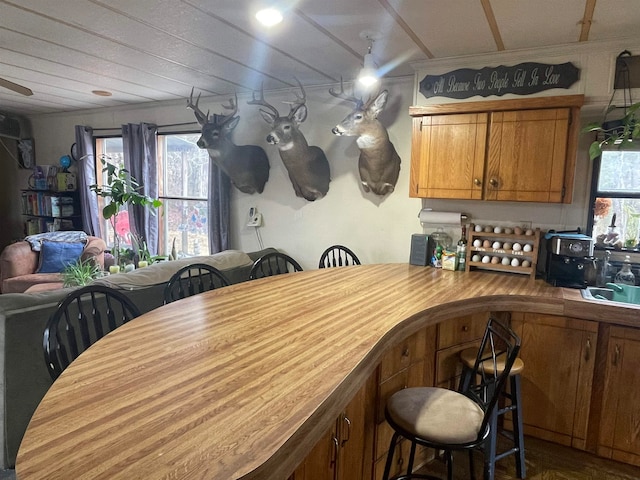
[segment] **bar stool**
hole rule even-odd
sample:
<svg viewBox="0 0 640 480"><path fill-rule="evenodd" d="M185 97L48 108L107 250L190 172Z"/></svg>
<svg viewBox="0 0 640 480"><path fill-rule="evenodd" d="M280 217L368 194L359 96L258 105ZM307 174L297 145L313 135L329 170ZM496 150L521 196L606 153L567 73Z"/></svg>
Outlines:
<svg viewBox="0 0 640 480"><path fill-rule="evenodd" d="M490 421L490 433L484 444L485 463L490 463L490 472L495 472L495 462L511 454L516 454L516 472L518 478L524 479L526 475L525 455L521 406L521 373L524 368L524 361L517 356L509 374L510 390L502 390L502 396L508 400L508 404L503 406L498 404ZM476 348L468 348L459 353L463 366L463 370L460 382L459 391L464 392L469 388L473 379L473 370L477 352ZM508 433L502 428L498 429L498 417L508 412L512 412L513 433ZM497 453L497 437L499 433L513 441L513 447L501 453ZM484 362L483 367L486 373L493 373L494 367L490 362ZM495 366L499 373L503 366L504 362L497 362Z"/></svg>

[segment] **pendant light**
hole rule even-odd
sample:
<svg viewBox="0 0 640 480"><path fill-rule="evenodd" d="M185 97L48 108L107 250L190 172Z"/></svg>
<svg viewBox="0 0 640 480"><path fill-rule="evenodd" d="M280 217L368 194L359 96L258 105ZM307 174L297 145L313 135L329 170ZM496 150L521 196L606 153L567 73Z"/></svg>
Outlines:
<svg viewBox="0 0 640 480"><path fill-rule="evenodd" d="M364 57L363 67L358 76L358 81L364 88L369 88L379 82L378 67L372 54L373 38L369 36L365 37L369 40L368 52Z"/></svg>

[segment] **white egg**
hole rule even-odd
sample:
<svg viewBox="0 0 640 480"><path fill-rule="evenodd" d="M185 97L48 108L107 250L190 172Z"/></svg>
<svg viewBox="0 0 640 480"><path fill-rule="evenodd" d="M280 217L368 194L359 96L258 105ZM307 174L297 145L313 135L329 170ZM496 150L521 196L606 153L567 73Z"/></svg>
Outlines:
<svg viewBox="0 0 640 480"><path fill-rule="evenodd" d="M474 262L480 262L481 260L481 256L477 254L474 254L471 259Z"/></svg>
<svg viewBox="0 0 640 480"><path fill-rule="evenodd" d="M490 263L491 259L491 257L487 255L486 255L482 257L482 263Z"/></svg>
<svg viewBox="0 0 640 480"><path fill-rule="evenodd" d="M474 230L476 232L482 232L483 230L483 226L481 225L475 225Z"/></svg>
<svg viewBox="0 0 640 480"><path fill-rule="evenodd" d="M523 260L522 264L521 265L522 267L526 267L527 268L531 266L531 262L528 260Z"/></svg>
<svg viewBox="0 0 640 480"><path fill-rule="evenodd" d="M481 247L483 242L479 239L475 239L473 242L473 246L476 247Z"/></svg>
<svg viewBox="0 0 640 480"><path fill-rule="evenodd" d="M485 226L483 231L487 233L489 233L493 232L493 226L489 225Z"/></svg>
<svg viewBox="0 0 640 480"><path fill-rule="evenodd" d="M502 260L502 265L510 265L510 261L509 257L503 257Z"/></svg>
<svg viewBox="0 0 640 480"><path fill-rule="evenodd" d="M532 229L528 229L525 231L525 235L530 236L532 236L534 233Z"/></svg>
<svg viewBox="0 0 640 480"><path fill-rule="evenodd" d="M533 246L530 244L525 244L523 247L523 251L526 252L531 252L533 250Z"/></svg>
<svg viewBox="0 0 640 480"><path fill-rule="evenodd" d="M502 233L502 227L498 226L496 226L495 228L494 226L493 232L498 234Z"/></svg>
<svg viewBox="0 0 640 480"><path fill-rule="evenodd" d="M520 243L515 242L512 247L513 250L516 251L521 251L522 249L522 247Z"/></svg>
<svg viewBox="0 0 640 480"><path fill-rule="evenodd" d="M503 247L504 250L511 250L512 248L512 243L510 242L504 242Z"/></svg>
<svg viewBox="0 0 640 480"><path fill-rule="evenodd" d="M520 262L518 258L513 258L511 261L511 266L512 266L516 267L520 265Z"/></svg>
<svg viewBox="0 0 640 480"><path fill-rule="evenodd" d="M513 233L513 229L509 227L505 227L504 229L504 233L507 234L511 234Z"/></svg>
<svg viewBox="0 0 640 480"><path fill-rule="evenodd" d="M515 228L514 226L514 234L518 235L522 235L523 231L524 230L520 227L516 226Z"/></svg>
<svg viewBox="0 0 640 480"><path fill-rule="evenodd" d="M499 241L494 241L492 245L492 248L495 249L500 249L502 245Z"/></svg>

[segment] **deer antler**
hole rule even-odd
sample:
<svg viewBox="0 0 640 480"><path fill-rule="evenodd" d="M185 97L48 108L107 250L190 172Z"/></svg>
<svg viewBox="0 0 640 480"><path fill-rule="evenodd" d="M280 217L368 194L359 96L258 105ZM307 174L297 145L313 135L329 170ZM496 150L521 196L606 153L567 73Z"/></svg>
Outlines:
<svg viewBox="0 0 640 480"><path fill-rule="evenodd" d="M294 93L297 99L294 101L282 101L286 104L291 105L289 115L291 116L298 108L306 103L306 93L301 83L297 77L294 78L298 84L301 91L303 95L299 95L295 90Z"/></svg>
<svg viewBox="0 0 640 480"><path fill-rule="evenodd" d="M260 93L260 97L256 99L256 95L255 91L252 91L252 100L246 103L250 105L255 105L262 106L271 110L271 111L276 117L280 116L277 109L273 106L265 101L264 96L263 84L262 83Z"/></svg>
<svg viewBox="0 0 640 480"><path fill-rule="evenodd" d="M209 110L206 115L199 109L198 105L201 93L199 93L194 105L193 100L194 87L193 87L188 101L187 102L187 107L193 110L196 117L200 125L203 125L209 121Z"/></svg>
<svg viewBox="0 0 640 480"><path fill-rule="evenodd" d="M238 110L237 101L237 92L233 98L229 99L229 105L222 104L222 107L226 110L231 110L231 113L227 115L220 115L221 119L220 123L223 124L231 120L236 114Z"/></svg>
<svg viewBox="0 0 640 480"><path fill-rule="evenodd" d="M344 90L343 79L341 76L340 85L341 89L338 93L332 88L329 89L329 92L332 96L355 103L359 107L363 105L362 99L358 98L353 95L347 95Z"/></svg>

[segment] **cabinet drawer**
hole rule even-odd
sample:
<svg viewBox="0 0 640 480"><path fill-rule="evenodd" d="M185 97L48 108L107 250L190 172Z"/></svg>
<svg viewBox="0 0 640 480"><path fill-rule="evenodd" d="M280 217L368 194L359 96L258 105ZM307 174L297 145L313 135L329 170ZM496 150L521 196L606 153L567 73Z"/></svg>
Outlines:
<svg viewBox="0 0 640 480"><path fill-rule="evenodd" d="M378 400L378 404L376 410L376 421L378 424L385 421L384 414L385 405L389 397L394 393L404 388L418 386L425 386L425 366L424 362L419 362L400 372L379 385Z"/></svg>
<svg viewBox="0 0 640 480"><path fill-rule="evenodd" d="M460 376L462 372L462 364L460 360L459 353L468 348L473 348L478 349L480 343L479 339L474 341L456 345L446 349L440 350L436 353L436 366L437 364L435 384L439 387L457 390Z"/></svg>
<svg viewBox="0 0 640 480"><path fill-rule="evenodd" d="M413 364L423 360L425 356L426 346L426 329L422 329L406 339L384 354L381 361L380 368L380 383L385 381L402 370Z"/></svg>
<svg viewBox="0 0 640 480"><path fill-rule="evenodd" d="M490 314L484 311L483 313L473 314L445 321L438 325L438 341L437 348L442 349L468 342L481 339L483 335Z"/></svg>

